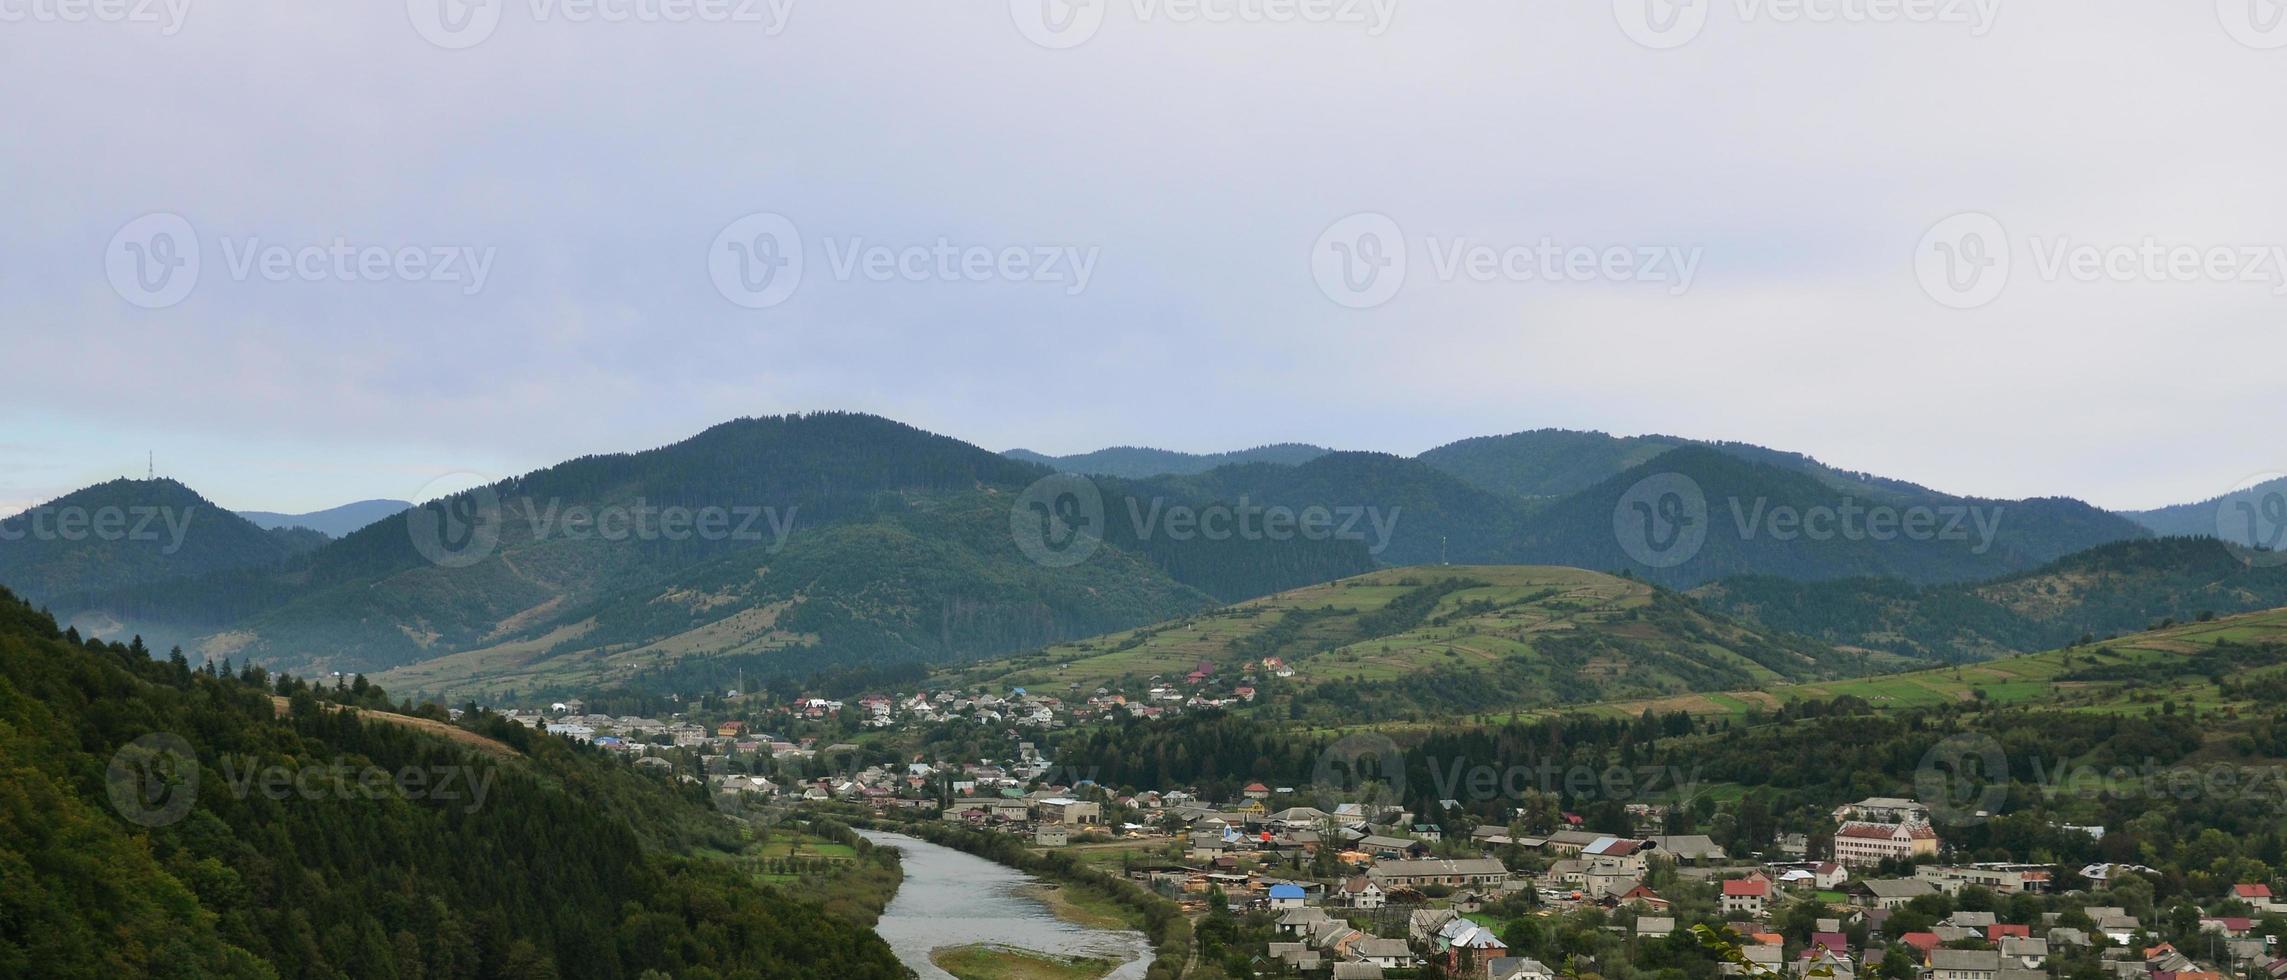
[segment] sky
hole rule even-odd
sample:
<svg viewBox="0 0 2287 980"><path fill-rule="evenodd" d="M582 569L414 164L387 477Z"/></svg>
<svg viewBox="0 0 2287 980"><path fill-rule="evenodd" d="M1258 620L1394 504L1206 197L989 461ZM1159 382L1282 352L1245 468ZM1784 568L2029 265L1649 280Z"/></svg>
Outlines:
<svg viewBox="0 0 2287 980"><path fill-rule="evenodd" d="M1410 454L1468 436L1553 427L1745 440L1968 495L2071 495L2117 509L2201 500L2287 467L2287 205L2276 103L2287 76L2287 8L2274 0L1576 0L1567 3L1389 0L387 0L349 5L185 0L0 0L0 80L14 93L0 146L1 514L155 464L225 506L298 512L670 442L732 417L824 409L871 411L987 446L1067 453L1126 443L1205 452L1288 440Z"/></svg>

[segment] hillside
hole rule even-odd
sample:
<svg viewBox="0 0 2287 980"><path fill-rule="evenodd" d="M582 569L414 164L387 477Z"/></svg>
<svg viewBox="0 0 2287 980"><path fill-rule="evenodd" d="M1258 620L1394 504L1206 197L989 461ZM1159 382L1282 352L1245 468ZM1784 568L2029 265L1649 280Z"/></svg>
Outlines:
<svg viewBox="0 0 2287 980"><path fill-rule="evenodd" d="M66 594L135 586L206 574L275 565L320 543L296 532L268 532L172 480L120 480L90 486L0 521L0 583L37 603Z"/></svg>
<svg viewBox="0 0 2287 980"><path fill-rule="evenodd" d="M1106 689L1141 702L1156 682L1187 693L1194 688L1228 692L1247 676L1258 690L1256 704L1334 725L1372 718L1429 717L1690 691L1705 691L1865 672L1878 664L1792 637L1765 634L1699 608L1686 598L1636 582L1578 569L1512 566L1454 566L1392 569L1293 591L1139 629L1051 647L1030 655L948 672L946 683L1080 693ZM1213 676L1201 685L1187 684L1186 674L1210 664ZM1283 678L1262 663L1276 657L1294 674Z"/></svg>
<svg viewBox="0 0 2287 980"><path fill-rule="evenodd" d="M1332 451L1321 447L1292 443L1271 445L1230 452L1199 454L1140 447L1116 447L1067 456L1052 456L1021 449L1008 450L1002 455L1062 472L1133 479L1167 475L1192 475L1223 466L1251 463L1299 465Z"/></svg>
<svg viewBox="0 0 2287 980"><path fill-rule="evenodd" d="M1689 587L1733 575L1762 574L1812 581L1856 577L1886 577L1921 583L1982 580L2032 568L2099 544L2149 535L2129 520L2067 498L2000 502L1929 494L1881 497L1835 487L1797 470L1750 461L1720 449L1686 445L1532 512L1524 532L1523 554L1533 562L1603 569L1625 569L1671 587ZM1871 522L1875 511L1890 515L1885 525Z"/></svg>
<svg viewBox="0 0 2287 980"><path fill-rule="evenodd" d="M1011 535L1020 494L1047 472L948 438L869 416L821 414L731 422L661 450L579 459L384 519L286 567L77 595L56 610L91 629L184 641L200 654L310 670L376 671L469 653L421 678L424 692L499 690L461 684L515 676L517 684L584 683L645 668L663 680L811 670L886 660L957 661L1154 621L1191 610L1364 570L1371 560L1355 541L1188 540L1165 534L1139 535L1122 520L1107 520L1102 549L1081 567L1055 570L1032 562ZM438 531L475 528L462 549L444 548ZM1117 486L1107 488L1107 517L1130 511Z"/></svg>
<svg viewBox="0 0 2287 980"><path fill-rule="evenodd" d="M2041 568L1983 583L1917 586L1893 580L1851 579L1827 582L1799 582L1761 575L1724 579L1693 591L1705 603L1741 618L1837 644L1942 661L1974 660L2062 647L2083 637L2135 632L2167 619L2190 621L2204 613L2225 615L2287 606L2287 567L2252 565L2212 538L2170 538L2119 542L2066 557Z"/></svg>
<svg viewBox="0 0 2287 980"><path fill-rule="evenodd" d="M2269 480L2206 501L2122 514L2157 534L2165 536L2210 536L2238 545L2287 552L2287 476Z"/></svg>
<svg viewBox="0 0 2287 980"><path fill-rule="evenodd" d="M1363 542L1379 564L1387 566L1434 564L1446 561L1467 564L1517 563L1525 559L1521 546L1526 515L1515 502L1478 490L1421 462L1387 454L1333 452L1297 466L1254 464L1228 466L1190 477L1169 477L1138 484L1175 497L1284 507L1297 512L1312 507L1323 508Z"/></svg>
<svg viewBox="0 0 2287 980"><path fill-rule="evenodd" d="M1694 440L1662 435L1618 437L1598 432L1546 429L1462 440L1424 452L1418 459L1488 492L1529 501L1577 494L1616 474L1638 467L1675 448L1694 446L1714 449L1749 461L1801 472L1832 488L1885 499L1906 499L1936 494L1919 485L1828 466L1807 455L1736 442Z"/></svg>
<svg viewBox="0 0 2287 980"><path fill-rule="evenodd" d="M338 538L411 508L413 504L408 501L375 499L357 502L310 513L287 514L259 511L239 511L240 516L264 529L303 528L315 531L329 538Z"/></svg>
<svg viewBox="0 0 2287 980"><path fill-rule="evenodd" d="M512 750L483 752L380 716L384 695L364 683L332 692L251 671L232 677L150 659L142 649L74 642L45 617L0 591L0 870L0 975L29 977L540 976L618 980L649 974L697 977L903 977L878 936L699 854L745 846L702 793L494 718L489 731ZM290 788L265 790L274 770Z"/></svg>

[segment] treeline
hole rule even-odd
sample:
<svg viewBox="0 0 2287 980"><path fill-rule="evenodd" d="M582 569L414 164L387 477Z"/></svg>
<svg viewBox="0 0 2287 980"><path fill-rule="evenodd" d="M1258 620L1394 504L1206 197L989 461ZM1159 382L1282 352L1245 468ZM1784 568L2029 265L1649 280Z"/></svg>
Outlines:
<svg viewBox="0 0 2287 980"><path fill-rule="evenodd" d="M75 641L47 618L0 590L0 870L0 975L54 977L699 977L899 977L904 974L880 939L805 902L755 885L733 867L674 854L663 843L736 845L728 825L707 808L702 790L644 776L596 752L522 732L519 758L497 759L423 732L323 703L385 701L378 688L316 686L154 659L130 645ZM290 690L290 713L278 718L272 697ZM499 718L486 731L516 738Z"/></svg>

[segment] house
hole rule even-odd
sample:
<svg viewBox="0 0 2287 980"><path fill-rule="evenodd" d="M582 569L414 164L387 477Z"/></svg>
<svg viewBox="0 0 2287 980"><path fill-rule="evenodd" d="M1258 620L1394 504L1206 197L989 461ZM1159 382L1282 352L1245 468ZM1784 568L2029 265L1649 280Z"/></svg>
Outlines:
<svg viewBox="0 0 2287 980"><path fill-rule="evenodd" d="M1968 950L1940 948L1929 952L1928 980L1996 980L2001 966L2001 953L1991 950Z"/></svg>
<svg viewBox="0 0 2287 980"><path fill-rule="evenodd" d="M1498 885L1510 879L1508 870L1499 860L1487 858L1450 860L1408 860L1385 862L1367 872L1368 876L1385 890L1399 886L1417 887L1439 885L1455 887L1489 887Z"/></svg>
<svg viewBox="0 0 2287 980"><path fill-rule="evenodd" d="M1063 847L1069 843L1069 831L1067 827L1057 824L1042 824L1035 829L1035 842L1037 846L1052 847Z"/></svg>
<svg viewBox="0 0 2287 980"><path fill-rule="evenodd" d="M1487 980L1556 980L1556 973L1546 965L1534 959L1521 957L1504 957L1491 960L1487 966Z"/></svg>
<svg viewBox="0 0 2287 980"><path fill-rule="evenodd" d="M1940 841L1933 828L1928 823L1883 823L1852 821L1841 825L1834 837L1835 859L1846 866L1865 866L1877 864L1886 859L1930 857L1937 854Z"/></svg>
<svg viewBox="0 0 2287 980"><path fill-rule="evenodd" d="M1741 915L1760 918L1766 913L1770 895L1770 883L1764 880L1750 878L1726 880L1722 884L1721 910L1726 916Z"/></svg>
<svg viewBox="0 0 2287 980"><path fill-rule="evenodd" d="M1279 884L1271 887L1268 893L1269 907L1275 911L1285 911L1303 908L1306 900L1306 894L1302 888L1293 884Z"/></svg>
<svg viewBox="0 0 2287 980"><path fill-rule="evenodd" d="M2005 966L2014 966L2026 969L2041 969L2045 967L2049 953L2048 940L2021 936L2004 936L1999 943L1999 951Z"/></svg>
<svg viewBox="0 0 2287 980"><path fill-rule="evenodd" d="M1382 980L1385 974L1382 966L1368 962L1339 962L1332 965L1331 980Z"/></svg>
<svg viewBox="0 0 2287 980"><path fill-rule="evenodd" d="M1417 964L1418 959L1405 941L1396 939L1368 938L1352 943L1349 954L1357 960L1385 970L1404 968Z"/></svg>
<svg viewBox="0 0 2287 980"><path fill-rule="evenodd" d="M1635 933L1640 938L1663 938L1672 934L1675 929L1676 921L1673 917L1661 916L1639 916L1635 921Z"/></svg>
<svg viewBox="0 0 2287 980"><path fill-rule="evenodd" d="M1662 858L1695 865L1728 860L1727 852L1707 835L1673 835L1646 838L1652 846L1651 857Z"/></svg>
<svg viewBox="0 0 2287 980"><path fill-rule="evenodd" d="M2276 902L2267 883L2240 883L2233 886L2233 897L2246 902L2258 912L2287 912L2287 903Z"/></svg>
<svg viewBox="0 0 2287 980"><path fill-rule="evenodd" d="M1917 879L1874 879L1859 881L1853 888L1858 897L1858 904L1870 908L1894 910L1903 906L1914 898L1937 893L1937 889L1928 882Z"/></svg>
<svg viewBox="0 0 2287 980"><path fill-rule="evenodd" d="M1101 825L1102 819L1101 804L1062 797L1042 799L1036 805L1039 820L1043 822L1072 826Z"/></svg>
<svg viewBox="0 0 2287 980"><path fill-rule="evenodd" d="M1479 975L1492 960L1507 957L1509 948L1489 928L1466 919L1456 919L1446 925L1432 945L1445 956L1445 965L1449 973L1460 975Z"/></svg>
<svg viewBox="0 0 2287 980"><path fill-rule="evenodd" d="M1361 875L1350 878L1338 890L1335 901L1341 907L1356 909L1376 909L1384 907L1386 894L1371 878Z"/></svg>
<svg viewBox="0 0 2287 980"><path fill-rule="evenodd" d="M1926 806L1912 799L1872 797L1839 807L1832 814L1837 823L1860 821L1891 823L1927 823L1931 813Z"/></svg>
<svg viewBox="0 0 2287 980"><path fill-rule="evenodd" d="M1259 782L1247 784L1242 793L1244 798L1251 801L1260 801L1269 798L1271 791L1269 787Z"/></svg>

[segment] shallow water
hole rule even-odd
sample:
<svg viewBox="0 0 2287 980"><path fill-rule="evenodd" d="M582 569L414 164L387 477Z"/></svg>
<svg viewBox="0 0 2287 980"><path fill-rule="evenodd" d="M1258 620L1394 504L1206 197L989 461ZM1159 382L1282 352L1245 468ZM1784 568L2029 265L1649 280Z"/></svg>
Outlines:
<svg viewBox="0 0 2287 980"><path fill-rule="evenodd" d="M1039 881L1033 876L959 851L903 835L869 831L862 834L877 844L894 847L902 853L904 881L876 928L904 964L926 980L951 980L950 975L930 962L930 952L943 947L992 943L1064 956L1126 961L1111 977L1120 980L1143 978L1153 957L1146 937L1140 931L1091 929L1057 919L1041 901L1020 894L1020 890Z"/></svg>

